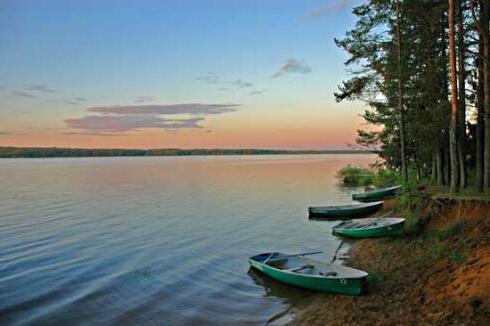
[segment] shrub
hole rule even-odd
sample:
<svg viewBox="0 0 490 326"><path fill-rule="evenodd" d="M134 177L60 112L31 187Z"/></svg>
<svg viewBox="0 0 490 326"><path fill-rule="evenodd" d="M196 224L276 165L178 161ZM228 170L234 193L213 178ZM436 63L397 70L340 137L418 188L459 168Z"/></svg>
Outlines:
<svg viewBox="0 0 490 326"><path fill-rule="evenodd" d="M337 178L341 179L344 184L348 186L364 186L373 185L375 176L373 172L367 169L358 167L354 167L350 165L347 165L337 172Z"/></svg>

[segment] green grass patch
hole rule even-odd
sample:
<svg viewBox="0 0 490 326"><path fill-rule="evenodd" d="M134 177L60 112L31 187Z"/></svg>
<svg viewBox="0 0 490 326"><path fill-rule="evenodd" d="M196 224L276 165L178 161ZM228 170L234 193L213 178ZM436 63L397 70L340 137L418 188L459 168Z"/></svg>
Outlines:
<svg viewBox="0 0 490 326"><path fill-rule="evenodd" d="M374 272L370 271L367 277L368 284L371 286L375 287L383 283L383 278L381 274L376 272Z"/></svg>
<svg viewBox="0 0 490 326"><path fill-rule="evenodd" d="M405 210L401 212L401 213L405 219L405 224L404 229L406 233L411 234L418 233L421 229L421 225L422 215L420 211L416 210L415 211L409 210Z"/></svg>
<svg viewBox="0 0 490 326"><path fill-rule="evenodd" d="M400 235L401 236L392 236L380 238L379 241L383 243L394 243L402 241L407 239L405 237Z"/></svg>
<svg viewBox="0 0 490 326"><path fill-rule="evenodd" d="M421 267L425 266L435 260L442 258L447 252L447 247L445 243L437 243L435 244L426 242L423 244L424 250L421 255L417 256L416 259L416 264Z"/></svg>
<svg viewBox="0 0 490 326"><path fill-rule="evenodd" d="M465 189L461 189L459 193L451 193L448 186L432 185L428 187L427 192L431 194L434 199L464 201L479 201L490 202L490 197L488 193L477 193L470 187Z"/></svg>
<svg viewBox="0 0 490 326"><path fill-rule="evenodd" d="M423 236L419 238L415 244L418 249L422 250L420 255L416 258L416 263L422 266L426 265L432 261L447 257L456 264L462 263L465 259L467 253L473 244L471 240L463 240L461 243L458 236L464 229L467 224L466 219L458 219L444 228L436 230L432 230Z"/></svg>
<svg viewBox="0 0 490 326"><path fill-rule="evenodd" d="M443 243L438 243L434 245L427 248L427 253L431 259L432 260L438 259L442 257L447 250L447 248L445 244Z"/></svg>
<svg viewBox="0 0 490 326"><path fill-rule="evenodd" d="M467 222L463 219L460 219L453 222L443 229L433 230L429 233L429 237L434 238L439 241L443 241L451 238L455 236L464 230L464 226L465 227Z"/></svg>
<svg viewBox="0 0 490 326"><path fill-rule="evenodd" d="M457 264L458 264L462 263L465 259L465 253L463 252L450 252L449 255L450 259Z"/></svg>
<svg viewBox="0 0 490 326"><path fill-rule="evenodd" d="M405 233L413 235L417 234L421 232L427 218L423 211L424 203L422 199L411 195L412 198L405 201L405 205L399 205L398 208L397 213L405 218ZM405 196L410 198L410 194L403 193L400 197L400 204L404 196Z"/></svg>

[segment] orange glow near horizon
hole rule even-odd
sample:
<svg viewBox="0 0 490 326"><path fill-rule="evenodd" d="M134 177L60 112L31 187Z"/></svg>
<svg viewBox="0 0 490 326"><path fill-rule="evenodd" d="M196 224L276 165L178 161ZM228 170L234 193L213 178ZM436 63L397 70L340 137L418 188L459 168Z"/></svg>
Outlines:
<svg viewBox="0 0 490 326"><path fill-rule="evenodd" d="M257 119L256 114L238 112L234 115L214 117L203 123L203 128L166 130L160 129L141 129L113 135L85 135L71 134L74 130L65 128L62 124L45 127L30 127L19 133L5 134L0 139L0 146L39 147L113 148L136 148L140 149L155 148L258 148L293 149L304 150L347 149L349 144L354 144L356 133L362 122L361 118L349 112L340 112L335 116L327 116L324 112L302 116L300 112L283 112L282 115L269 114Z"/></svg>

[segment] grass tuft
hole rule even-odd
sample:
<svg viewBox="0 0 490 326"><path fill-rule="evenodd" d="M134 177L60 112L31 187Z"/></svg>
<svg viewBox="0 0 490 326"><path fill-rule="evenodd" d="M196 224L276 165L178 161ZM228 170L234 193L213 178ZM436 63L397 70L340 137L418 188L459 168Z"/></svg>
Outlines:
<svg viewBox="0 0 490 326"><path fill-rule="evenodd" d="M439 241L443 241L453 237L463 231L465 226L467 225L466 220L462 219L458 219L450 224L445 228L437 230L433 230L429 235L430 237L435 238Z"/></svg>

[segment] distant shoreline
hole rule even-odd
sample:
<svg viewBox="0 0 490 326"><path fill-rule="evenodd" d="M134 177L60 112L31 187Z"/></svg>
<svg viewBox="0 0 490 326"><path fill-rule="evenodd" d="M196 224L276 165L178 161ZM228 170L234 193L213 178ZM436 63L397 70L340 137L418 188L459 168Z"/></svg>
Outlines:
<svg viewBox="0 0 490 326"><path fill-rule="evenodd" d="M362 150L288 150L262 149L185 149L173 148L151 149L98 149L76 148L40 147L0 147L0 158L45 158L68 157L115 157L124 156L128 157L145 156L212 156L235 155L283 155L342 154L371 154L375 153L374 151Z"/></svg>

